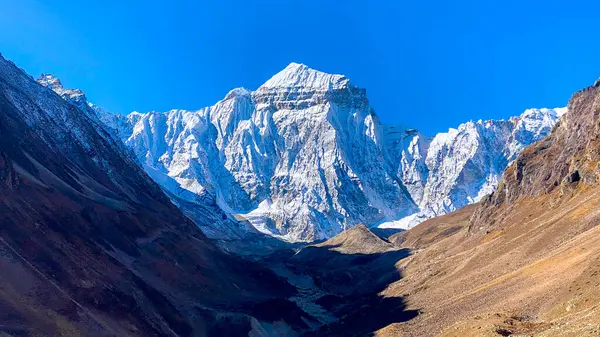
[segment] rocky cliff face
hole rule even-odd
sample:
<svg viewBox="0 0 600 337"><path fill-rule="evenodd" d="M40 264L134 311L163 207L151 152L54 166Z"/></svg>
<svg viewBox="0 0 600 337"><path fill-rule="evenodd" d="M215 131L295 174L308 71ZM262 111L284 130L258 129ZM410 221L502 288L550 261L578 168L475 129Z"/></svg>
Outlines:
<svg viewBox="0 0 600 337"><path fill-rule="evenodd" d="M331 75L311 69L304 65L293 63L256 90L234 89L215 105L196 111L173 110L168 112L134 113L125 116L109 114L88 103L108 132L128 146L148 174L168 192L174 202L211 237L228 240L255 229L291 241L306 241L327 238L360 223L370 226L409 228L430 217L452 211L478 200L494 189L505 167L522 148L546 135L565 109L531 109L509 120L469 122L434 137L426 137L416 130L382 124L370 106L364 89L358 88L342 75ZM79 90L65 90L48 76L40 81L71 101L82 96ZM200 221L208 204L211 214L222 214L211 221Z"/></svg>
<svg viewBox="0 0 600 337"><path fill-rule="evenodd" d="M579 184L592 185L598 183L600 176L599 169L600 153L598 149L600 133L600 128L598 123L600 116L600 87L597 82L594 86L589 87L574 94L569 103L569 113L564 116L550 135L519 154L516 160L509 166L497 191L487 200L487 204L496 205L506 202L510 203L522 197L537 196L555 191L562 195L568 192Z"/></svg>

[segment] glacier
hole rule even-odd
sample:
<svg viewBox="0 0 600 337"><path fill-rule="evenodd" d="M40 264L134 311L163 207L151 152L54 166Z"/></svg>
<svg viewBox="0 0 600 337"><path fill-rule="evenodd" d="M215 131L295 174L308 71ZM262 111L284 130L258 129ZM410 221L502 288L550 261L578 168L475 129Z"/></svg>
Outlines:
<svg viewBox="0 0 600 337"><path fill-rule="evenodd" d="M209 237L221 240L243 238L246 233L261 232L291 242L327 239L357 224L407 229L429 218L452 211L479 200L494 190L505 168L523 148L547 135L567 108L529 109L520 115L507 120L471 121L430 138L414 129L382 124L367 100L366 90L358 87L343 75L328 74L297 63L292 63L254 91L241 88L233 89L214 105L196 111L174 110L163 112L132 113L125 115L109 113L87 101L81 91L66 89L52 75L43 75L38 81L74 104L87 106L84 112L101 124L105 134L123 144L139 164L167 193L173 202L198 224Z"/></svg>

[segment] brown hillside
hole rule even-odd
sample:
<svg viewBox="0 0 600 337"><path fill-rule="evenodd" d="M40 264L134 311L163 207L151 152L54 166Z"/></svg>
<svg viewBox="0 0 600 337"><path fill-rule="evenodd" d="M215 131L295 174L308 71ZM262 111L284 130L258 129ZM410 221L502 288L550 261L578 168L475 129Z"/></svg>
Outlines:
<svg viewBox="0 0 600 337"><path fill-rule="evenodd" d="M383 240L373 233L364 225L358 225L322 243L314 245L314 247L327 247L334 251L335 251L345 254L369 254L385 252L396 249L393 245Z"/></svg>
<svg viewBox="0 0 600 337"><path fill-rule="evenodd" d="M569 112L547 138L527 148L507 170L497 191L480 205L469 207L452 214L430 220L405 233L400 233L390 240L412 250L412 256L396 264L403 277L381 293L386 297L405 297L408 309L421 310L422 314L408 322L392 324L378 331L379 336L600 336L600 227L600 191L598 184L600 151L598 141L600 134L600 88L593 86L575 94L569 104Z"/></svg>

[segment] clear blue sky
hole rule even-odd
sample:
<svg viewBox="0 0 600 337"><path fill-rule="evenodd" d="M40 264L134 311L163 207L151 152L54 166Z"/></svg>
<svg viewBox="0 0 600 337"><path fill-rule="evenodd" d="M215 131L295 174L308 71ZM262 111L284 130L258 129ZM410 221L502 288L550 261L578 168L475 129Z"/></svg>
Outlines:
<svg viewBox="0 0 600 337"><path fill-rule="evenodd" d="M600 4L596 1L441 1L396 0L222 1L134 1L0 0L0 52L36 77L43 72L55 73L68 86L83 89L92 101L116 112L163 110L174 108L197 109L214 103L235 87L254 89L293 60L322 71L345 74L356 84L367 89L369 99L383 122L410 125L430 134L448 129L470 119L506 118L530 107L553 107L565 105L573 92L592 83L600 74Z"/></svg>

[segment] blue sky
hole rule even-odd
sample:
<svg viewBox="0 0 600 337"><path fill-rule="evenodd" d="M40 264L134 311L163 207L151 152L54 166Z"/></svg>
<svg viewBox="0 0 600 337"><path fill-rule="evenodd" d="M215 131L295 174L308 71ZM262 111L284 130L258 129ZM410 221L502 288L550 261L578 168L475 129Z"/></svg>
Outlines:
<svg viewBox="0 0 600 337"><path fill-rule="evenodd" d="M83 89L92 101L116 112L163 110L174 108L197 109L214 103L235 87L254 89L292 61L306 64L318 70L345 74L356 84L367 89L369 99L383 122L409 125L429 134L446 130L470 119L506 118L520 113L526 108L564 106L573 92L593 83L600 74L600 29L597 23L600 4L594 1L418 1L414 0L344 1L313 0L305 1L136 1L0 0L0 52L36 77L43 72L55 73L66 86Z"/></svg>

